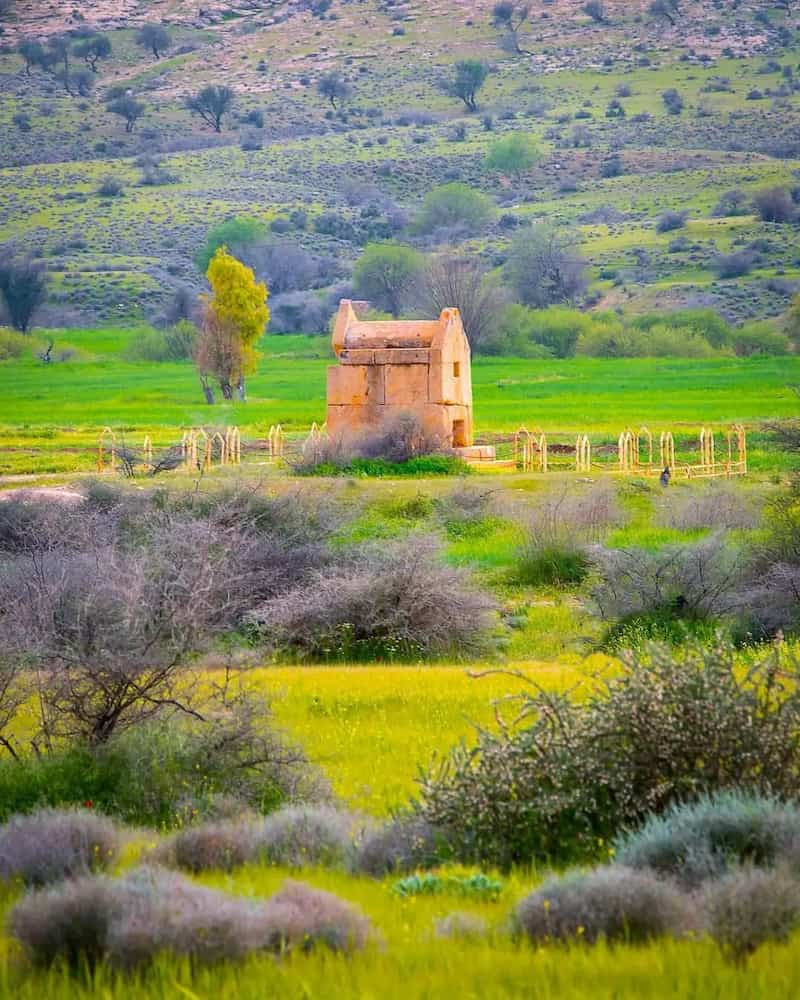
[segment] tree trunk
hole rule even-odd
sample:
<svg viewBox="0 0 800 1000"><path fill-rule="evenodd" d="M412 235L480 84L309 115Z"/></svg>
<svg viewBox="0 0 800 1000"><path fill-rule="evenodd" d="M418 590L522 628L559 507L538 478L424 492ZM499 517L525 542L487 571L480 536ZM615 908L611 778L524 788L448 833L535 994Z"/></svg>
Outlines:
<svg viewBox="0 0 800 1000"><path fill-rule="evenodd" d="M224 400L233 400L233 388L228 381L220 381L220 386Z"/></svg>
<svg viewBox="0 0 800 1000"><path fill-rule="evenodd" d="M243 402L246 401L246 384L243 375L239 380L237 387L237 393L239 400Z"/></svg>

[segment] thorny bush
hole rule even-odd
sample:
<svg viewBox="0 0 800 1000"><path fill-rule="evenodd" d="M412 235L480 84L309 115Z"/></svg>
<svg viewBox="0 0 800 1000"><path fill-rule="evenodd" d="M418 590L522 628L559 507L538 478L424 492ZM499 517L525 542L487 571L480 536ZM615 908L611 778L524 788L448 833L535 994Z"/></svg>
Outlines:
<svg viewBox="0 0 800 1000"><path fill-rule="evenodd" d="M794 653L776 648L746 666L737 661L734 648L719 641L711 647L691 646L679 651L653 645L644 653L626 653L620 668L608 668L591 678L582 692L553 693L537 686L520 696L520 713L514 721L495 730L480 730L475 746L457 746L442 764L422 778L419 815L442 833L448 850L459 861L494 864L503 868L533 860L562 861L602 855L616 833L639 826L650 813L661 813L675 802L692 801L717 790L734 788L786 797L795 797L800 776L800 663Z"/></svg>

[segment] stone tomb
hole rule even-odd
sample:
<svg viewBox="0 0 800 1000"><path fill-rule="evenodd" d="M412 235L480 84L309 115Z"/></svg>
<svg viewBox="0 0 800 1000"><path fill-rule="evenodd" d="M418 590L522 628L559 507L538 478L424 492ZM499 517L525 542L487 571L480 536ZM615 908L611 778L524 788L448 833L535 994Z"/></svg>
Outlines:
<svg viewBox="0 0 800 1000"><path fill-rule="evenodd" d="M387 417L404 412L418 414L425 429L440 439L443 445L473 453L473 431L470 350L458 309L445 309L436 321L361 321L357 312L367 304L342 300L336 320L332 342L339 364L328 369L327 392L327 426L329 434L336 436L378 425Z"/></svg>

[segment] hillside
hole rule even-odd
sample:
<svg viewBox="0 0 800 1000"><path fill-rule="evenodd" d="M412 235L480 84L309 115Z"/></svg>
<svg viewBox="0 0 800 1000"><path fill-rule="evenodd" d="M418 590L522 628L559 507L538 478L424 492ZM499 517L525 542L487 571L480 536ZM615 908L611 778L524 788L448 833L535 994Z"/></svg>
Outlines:
<svg viewBox="0 0 800 1000"><path fill-rule="evenodd" d="M271 223L279 255L303 249L311 273L272 290L316 295L323 313L350 280L352 266L367 241L392 238L432 251L451 245L494 268L505 262L510 238L521 223L533 220L575 230L592 271L586 304L641 310L712 306L734 322L782 314L800 281L800 228L762 219L751 208L752 193L777 186L793 192L800 183L800 14L791 3L683 1L674 22L649 14L646 1L601 3L602 22L586 15L580 2L535 3L512 45L508 29L493 24L490 0L348 0L259 3L178 0L101 2L78 8L72 3L23 0L5 5L0 62L0 245L41 256L51 274L49 303L42 320L56 326L157 317L181 285L197 291L203 283L192 259L213 225L238 214ZM497 210L485 225L421 234L408 229L433 186L460 180L492 198ZM72 95L54 73L33 65L28 74L16 46L72 32L76 43L96 30L110 41L112 50L92 74L74 54ZM531 170L506 173L485 170L486 153L512 132L533 135L544 156ZM442 88L459 59L480 59L491 69L474 113ZM186 98L210 84L230 86L236 97L219 133L185 108ZM135 40L143 23L164 23L170 43L159 59ZM107 105L127 93L145 106L131 133ZM348 91L334 105L317 91L323 74L336 72ZM667 211L687 212L685 226L658 233L655 220ZM719 255L747 260L742 274L722 277ZM683 108L668 107L662 94L677 90ZM742 192L721 205L723 193Z"/></svg>

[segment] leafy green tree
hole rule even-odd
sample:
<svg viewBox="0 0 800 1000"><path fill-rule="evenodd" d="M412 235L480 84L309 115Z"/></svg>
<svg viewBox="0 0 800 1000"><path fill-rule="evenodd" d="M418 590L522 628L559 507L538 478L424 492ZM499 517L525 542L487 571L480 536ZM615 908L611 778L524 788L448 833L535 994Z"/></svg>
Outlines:
<svg viewBox="0 0 800 1000"><path fill-rule="evenodd" d="M421 273L424 263L422 256L411 247L394 243L368 244L356 265L352 276L357 294L370 301L376 308L386 310L395 316L399 315L406 295L414 279Z"/></svg>
<svg viewBox="0 0 800 1000"><path fill-rule="evenodd" d="M473 232L479 232L484 229L494 214L494 206L490 198L460 182L455 182L433 188L425 198L415 226L418 232L428 234L440 229L467 229Z"/></svg>
<svg viewBox="0 0 800 1000"><path fill-rule="evenodd" d="M210 85L205 87L195 95L187 99L186 106L191 112L200 116L202 120L214 128L217 133L221 133L222 120L231 108L234 98L234 91L226 86Z"/></svg>
<svg viewBox="0 0 800 1000"><path fill-rule="evenodd" d="M17 51L24 61L26 75L30 76L31 67L39 66L41 67L45 59L45 51L43 47L40 43L30 39L23 39L18 46Z"/></svg>
<svg viewBox="0 0 800 1000"><path fill-rule="evenodd" d="M76 56L83 59L86 64L93 73L98 73L97 64L99 60L110 57L112 50L112 46L108 37L100 34L95 34L81 42L76 46L74 52Z"/></svg>
<svg viewBox="0 0 800 1000"><path fill-rule="evenodd" d="M155 58L159 59L162 54L171 47L171 36L165 27L159 24L149 23L144 25L138 32L136 38L137 43L146 49L150 50Z"/></svg>
<svg viewBox="0 0 800 1000"><path fill-rule="evenodd" d="M144 114L145 108L144 103L136 100L131 96L126 95L110 102L106 106L108 111L121 117L125 120L125 132L133 133L136 121Z"/></svg>
<svg viewBox="0 0 800 1000"><path fill-rule="evenodd" d="M542 154L532 137L523 133L516 133L500 139L492 145L484 161L485 168L490 171L513 175L518 178L538 163L542 159Z"/></svg>
<svg viewBox="0 0 800 1000"><path fill-rule="evenodd" d="M456 63L453 77L445 81L444 89L449 94L463 101L468 111L473 112L477 110L477 94L483 86L488 75L488 68L482 61L475 59L466 59Z"/></svg>
<svg viewBox="0 0 800 1000"><path fill-rule="evenodd" d="M205 274L214 255L219 247L226 246L236 255L240 257L246 254L247 250L264 239L268 232L266 224L260 220L250 217L236 216L215 226L208 232L205 243L195 254L194 263L199 271Z"/></svg>

